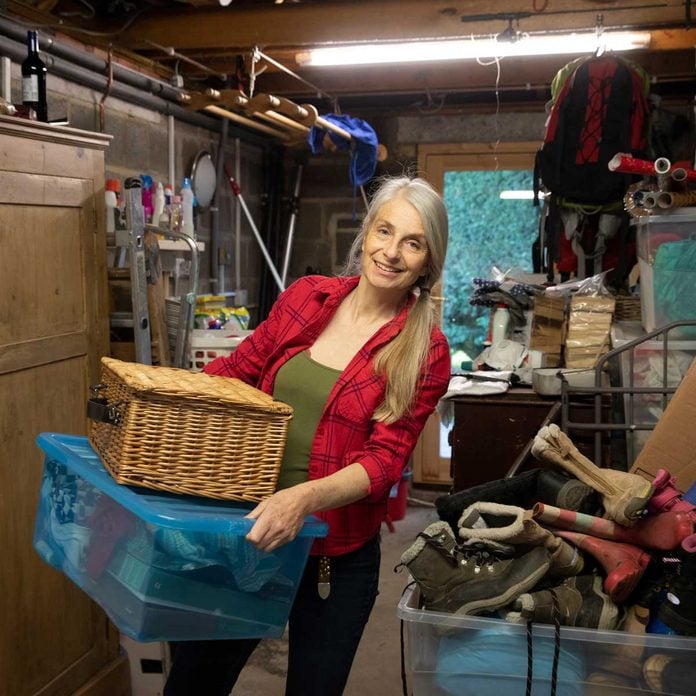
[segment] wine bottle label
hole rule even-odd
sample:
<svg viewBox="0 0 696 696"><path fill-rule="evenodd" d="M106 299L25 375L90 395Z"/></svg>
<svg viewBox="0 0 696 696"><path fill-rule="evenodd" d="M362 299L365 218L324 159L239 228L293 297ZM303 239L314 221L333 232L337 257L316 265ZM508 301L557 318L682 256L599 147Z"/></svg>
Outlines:
<svg viewBox="0 0 696 696"><path fill-rule="evenodd" d="M38 76L33 75L22 78L22 100L24 103L29 102L38 102L39 100Z"/></svg>

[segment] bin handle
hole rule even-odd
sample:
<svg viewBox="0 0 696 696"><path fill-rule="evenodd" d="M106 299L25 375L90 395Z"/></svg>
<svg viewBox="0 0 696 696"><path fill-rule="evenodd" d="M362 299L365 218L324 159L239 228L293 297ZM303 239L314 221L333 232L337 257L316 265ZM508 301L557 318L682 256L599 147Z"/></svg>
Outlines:
<svg viewBox="0 0 696 696"><path fill-rule="evenodd" d="M107 398L99 396L99 392L107 387L105 384L90 385L91 397L88 399L86 413L88 418L93 421L106 423L112 425L119 425L121 421L122 415L119 409L123 402L119 402L114 404L109 404Z"/></svg>

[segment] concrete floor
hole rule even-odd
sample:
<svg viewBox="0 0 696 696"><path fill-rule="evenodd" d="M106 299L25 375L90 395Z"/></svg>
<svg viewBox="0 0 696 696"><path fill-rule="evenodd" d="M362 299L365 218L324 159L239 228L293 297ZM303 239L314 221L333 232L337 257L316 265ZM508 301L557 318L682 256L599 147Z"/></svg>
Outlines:
<svg viewBox="0 0 696 696"><path fill-rule="evenodd" d="M404 568L400 573L394 573L394 567L399 563L401 554L409 547L419 532L438 517L432 503L426 502L422 504L409 504L405 518L394 523L395 531L391 534L385 524L382 528L382 556L379 595L359 647L344 696L369 696L375 694L382 696L398 696L402 695L400 655L400 622L396 615L396 608L407 582L408 574ZM231 696L284 696L284 679L287 657L287 643L285 639L262 641L243 671L233 691ZM416 491L413 495L430 502L435 497L432 493Z"/></svg>

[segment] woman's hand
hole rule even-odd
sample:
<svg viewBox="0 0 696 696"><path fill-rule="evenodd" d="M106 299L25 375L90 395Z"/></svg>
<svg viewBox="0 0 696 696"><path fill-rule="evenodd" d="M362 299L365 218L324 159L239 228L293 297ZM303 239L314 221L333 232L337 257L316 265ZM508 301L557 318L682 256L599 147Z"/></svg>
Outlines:
<svg viewBox="0 0 696 696"><path fill-rule="evenodd" d="M339 507L364 498L369 492L370 480L363 466L356 462L327 477L304 482L277 492L257 505L246 517L256 520L251 530L245 538L262 550L269 552L294 539L302 527L306 516L320 511Z"/></svg>
<svg viewBox="0 0 696 696"><path fill-rule="evenodd" d="M296 537L303 525L305 516L309 513L307 497L304 486L300 485L279 491L259 503L246 517L256 520L251 530L245 538L263 551L269 552L291 541Z"/></svg>

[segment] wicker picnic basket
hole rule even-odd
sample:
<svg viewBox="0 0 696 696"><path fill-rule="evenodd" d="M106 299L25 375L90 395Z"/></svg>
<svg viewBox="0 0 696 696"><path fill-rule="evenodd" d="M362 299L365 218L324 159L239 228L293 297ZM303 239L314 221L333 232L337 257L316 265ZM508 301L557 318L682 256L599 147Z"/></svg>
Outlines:
<svg viewBox="0 0 696 696"><path fill-rule="evenodd" d="M189 372L183 369L147 366L104 357L102 361L101 384L92 387L92 397L87 404L90 421L89 440L113 478L119 483L213 498L256 502L274 493L293 408L236 379Z"/></svg>

